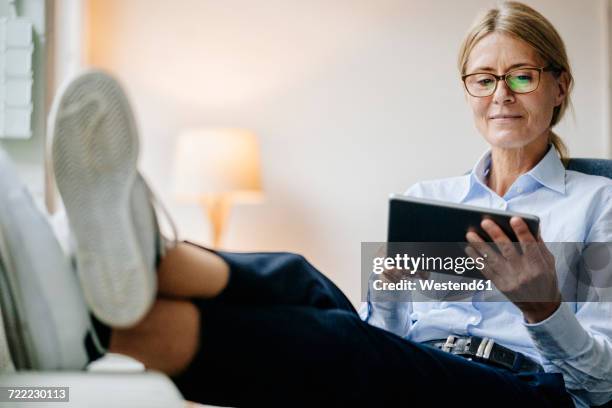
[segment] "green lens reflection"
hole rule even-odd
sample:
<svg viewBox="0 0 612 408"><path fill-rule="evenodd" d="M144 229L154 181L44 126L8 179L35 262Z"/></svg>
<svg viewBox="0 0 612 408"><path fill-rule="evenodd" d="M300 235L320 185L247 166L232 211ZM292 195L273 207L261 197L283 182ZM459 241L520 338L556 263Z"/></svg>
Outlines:
<svg viewBox="0 0 612 408"><path fill-rule="evenodd" d="M536 83L536 79L534 73L527 71L518 72L508 76L507 81L510 89L516 92L529 92L533 90Z"/></svg>

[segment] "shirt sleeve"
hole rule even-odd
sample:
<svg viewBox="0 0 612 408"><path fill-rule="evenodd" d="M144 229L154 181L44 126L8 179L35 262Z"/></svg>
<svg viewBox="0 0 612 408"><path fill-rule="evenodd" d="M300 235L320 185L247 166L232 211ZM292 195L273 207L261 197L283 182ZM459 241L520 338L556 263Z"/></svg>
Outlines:
<svg viewBox="0 0 612 408"><path fill-rule="evenodd" d="M535 324L524 323L531 338L544 359L545 371L562 373L566 387L570 392L591 405L600 405L612 399L612 344L610 340L612 333L609 324L612 313L612 302L591 302L583 304L575 314L567 303L562 303L555 313L545 320Z"/></svg>
<svg viewBox="0 0 612 408"><path fill-rule="evenodd" d="M591 277L604 276L599 285L591 283L586 301L575 303L575 311L570 307L570 303L563 303L553 314L543 321L533 324L524 323L530 336L543 358L546 371L562 373L567 390L590 405L600 405L612 399L612 286L610 282L612 275L612 262L609 258L607 263L595 265L598 269L586 271ZM598 251L604 250L612 257L612 244L610 243L612 235L612 207L608 203L608 208L604 209L593 224L588 237L589 242L582 253L598 245ZM582 265L589 265L587 261Z"/></svg>
<svg viewBox="0 0 612 408"><path fill-rule="evenodd" d="M382 301L370 302L370 294L368 291L368 300L361 305L359 312L361 319L372 325L391 332L402 337L407 337L409 333L412 322L410 317L413 309L412 302L407 300L411 294L398 294L398 299L381 302ZM415 183L403 194L409 196L420 197L422 194L420 183Z"/></svg>
<svg viewBox="0 0 612 408"><path fill-rule="evenodd" d="M360 315L364 321L372 325L388 331L402 337L408 336L411 325L410 316L412 312L412 302L403 302L388 301L384 302L365 302L360 309Z"/></svg>

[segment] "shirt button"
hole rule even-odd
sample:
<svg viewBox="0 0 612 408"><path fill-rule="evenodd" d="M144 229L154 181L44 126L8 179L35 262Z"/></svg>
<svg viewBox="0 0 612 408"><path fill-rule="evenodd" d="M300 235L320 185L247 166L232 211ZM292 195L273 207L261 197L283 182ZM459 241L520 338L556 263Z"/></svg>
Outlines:
<svg viewBox="0 0 612 408"><path fill-rule="evenodd" d="M516 187L516 192L520 194L521 193L523 192L523 189L519 187L517 189Z"/></svg>

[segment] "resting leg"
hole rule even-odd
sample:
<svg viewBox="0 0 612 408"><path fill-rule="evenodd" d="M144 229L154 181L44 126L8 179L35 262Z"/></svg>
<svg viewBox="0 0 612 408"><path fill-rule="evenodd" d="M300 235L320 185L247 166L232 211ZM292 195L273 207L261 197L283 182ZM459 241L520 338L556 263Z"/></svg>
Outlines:
<svg viewBox="0 0 612 408"><path fill-rule="evenodd" d="M169 251L163 259L159 268L159 292L163 296L210 299L214 298L214 302L250 305L298 305L311 306L324 309L333 308L354 311L353 306L343 293L326 277L301 256L293 253L234 253L209 250L191 243L181 243L176 248Z"/></svg>
<svg viewBox="0 0 612 408"><path fill-rule="evenodd" d="M213 252L182 242L175 247L168 250L158 266L158 291L161 296L189 298L211 298L216 296L226 288L230 273L228 264L220 257Z"/></svg>
<svg viewBox="0 0 612 408"><path fill-rule="evenodd" d="M352 305L336 286L299 255L287 253L239 253L215 252L187 243L181 243L166 253L158 269L159 291L160 298L149 313L138 325L126 330L113 330L108 350L133 356L149 367L173 374L179 372L186 366L197 349L199 316L186 298L208 299L210 304L272 305L279 304L309 305L319 308L338 308L355 313ZM166 319L170 320L166 328L163 323Z"/></svg>
<svg viewBox="0 0 612 408"><path fill-rule="evenodd" d="M183 300L157 299L152 308L142 321L135 326L127 329L113 329L110 336L109 351L130 356L141 362L149 369L157 370L170 375L176 375L185 369L192 360L198 349L200 326L200 315L193 303Z"/></svg>

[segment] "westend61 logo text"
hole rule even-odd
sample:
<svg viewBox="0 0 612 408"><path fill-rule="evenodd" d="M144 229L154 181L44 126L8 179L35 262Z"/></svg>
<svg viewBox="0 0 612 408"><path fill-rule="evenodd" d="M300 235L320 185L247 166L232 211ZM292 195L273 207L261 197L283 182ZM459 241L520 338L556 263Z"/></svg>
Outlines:
<svg viewBox="0 0 612 408"><path fill-rule="evenodd" d="M447 272L453 272L460 275L467 271L469 272L475 270L482 271L485 266L484 262L486 257L479 257L475 258L469 257L452 257L430 256L421 255L416 257L405 254L397 254L392 257L375 257L373 260L373 266L372 270L374 274L380 274L387 270L393 270L406 271L413 275L418 271Z"/></svg>

